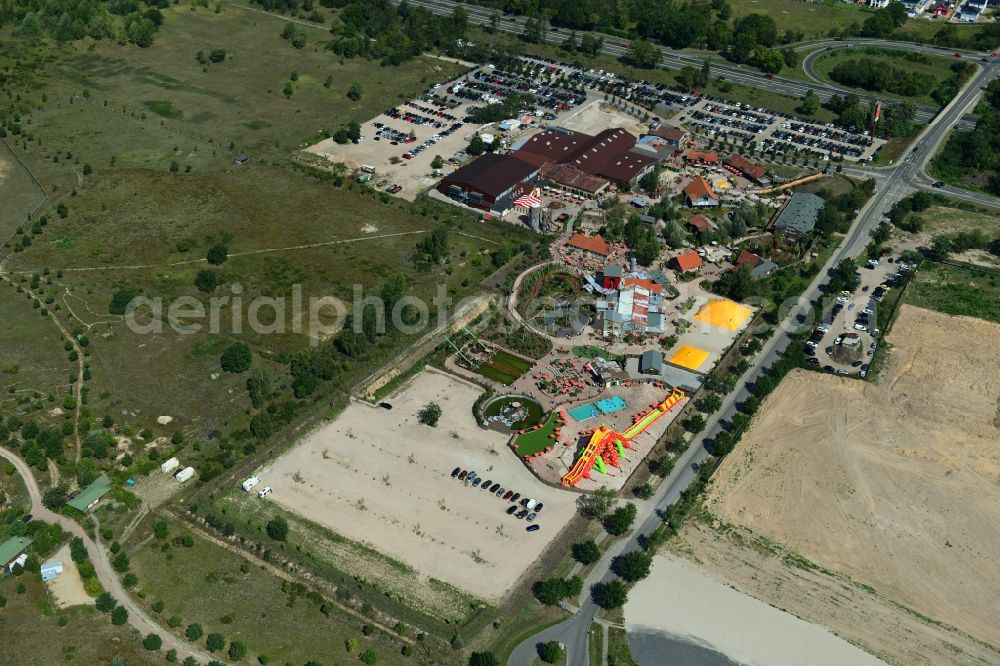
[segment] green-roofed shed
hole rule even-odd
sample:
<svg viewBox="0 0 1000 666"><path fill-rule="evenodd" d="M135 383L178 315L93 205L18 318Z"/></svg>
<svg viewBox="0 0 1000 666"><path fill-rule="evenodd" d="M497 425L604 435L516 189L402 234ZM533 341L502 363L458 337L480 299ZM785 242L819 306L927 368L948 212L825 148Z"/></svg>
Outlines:
<svg viewBox="0 0 1000 666"><path fill-rule="evenodd" d="M34 540L30 538L24 537L12 537L2 544L0 544L0 567L6 567L20 556L30 545Z"/></svg>
<svg viewBox="0 0 1000 666"><path fill-rule="evenodd" d="M111 482L106 474L102 474L99 478L77 494L74 498L68 501L67 504L75 509L82 512L86 512L94 506L105 495L111 490Z"/></svg>
<svg viewBox="0 0 1000 666"><path fill-rule="evenodd" d="M780 212L774 225L775 230L788 235L802 237L812 232L821 210L825 205L825 201L817 195L809 193L794 193Z"/></svg>

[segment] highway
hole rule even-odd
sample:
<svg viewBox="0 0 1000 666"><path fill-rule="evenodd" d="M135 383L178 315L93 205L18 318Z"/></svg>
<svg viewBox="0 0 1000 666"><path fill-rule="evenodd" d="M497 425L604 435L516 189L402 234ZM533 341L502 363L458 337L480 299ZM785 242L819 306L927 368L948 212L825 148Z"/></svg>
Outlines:
<svg viewBox="0 0 1000 666"><path fill-rule="evenodd" d="M674 472L660 484L653 498L637 504L636 528L630 537L612 543L584 582L584 590L589 590L597 583L613 580L615 576L610 570L613 559L619 554L639 548L639 536L653 531L661 522L660 513L675 501L695 476L695 467L710 456L704 445L722 430L721 425L737 414L736 405L749 397L748 387L775 361L788 346L801 315L809 322L810 302L819 298L829 270L844 259L858 255L869 242L870 234L895 202L917 188L929 187L931 182L925 171L928 162L956 123L977 102L983 87L1000 73L1000 62L991 62L970 81L913 142L917 153L912 152L894 166L878 170L876 191L859 213L840 246L809 285L741 378L737 389L725 397L719 410L706 419L707 425L703 432L694 438L689 449L679 457ZM516 647L508 661L508 666L529 666L535 662L538 645L553 639L567 646L567 666L589 666L588 631L599 609L589 594L570 619L536 634ZM997 199L983 195L984 203L997 206Z"/></svg>
<svg viewBox="0 0 1000 666"><path fill-rule="evenodd" d="M768 78L765 73L714 60L710 63L713 75L720 76L729 82L777 93L800 99L810 90L817 94L822 101L826 101L832 94L843 94L843 90L829 83L813 81L800 81L777 76ZM410 5L421 6L435 14L451 16L458 5L468 13L470 23L485 26L490 25L494 10L460 3L450 0L407 0ZM702 66L706 56L684 53L660 46L662 65L669 69L679 70L689 66L698 68ZM857 40L857 44L892 47L951 56L956 51L952 51L885 40ZM604 38L602 53L619 59L627 54L627 42L620 38L599 33L591 33ZM523 17L506 17L501 14L497 23L497 28L507 33L522 34L527 19ZM916 120L921 123L928 123L939 112L935 106L917 105ZM566 28L548 32L548 39L552 42L561 42L568 34ZM877 97L862 92L853 91L863 102L870 102ZM968 52L962 52L965 57L977 60L990 54ZM799 46L795 50L826 45L827 40ZM975 118L963 120L963 129L971 129L975 122ZM847 45L841 42L830 41L830 45ZM397 5L402 0L393 0Z"/></svg>

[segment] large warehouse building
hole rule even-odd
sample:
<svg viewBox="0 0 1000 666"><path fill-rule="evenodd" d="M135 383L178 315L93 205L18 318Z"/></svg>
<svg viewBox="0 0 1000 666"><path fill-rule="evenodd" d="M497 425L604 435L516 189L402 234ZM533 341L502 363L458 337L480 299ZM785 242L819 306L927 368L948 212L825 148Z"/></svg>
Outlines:
<svg viewBox="0 0 1000 666"><path fill-rule="evenodd" d="M471 207L502 214L513 208L513 201L521 195L531 190L539 170L537 166L512 155L506 156L487 154L445 176L439 183L437 189L444 194Z"/></svg>
<svg viewBox="0 0 1000 666"><path fill-rule="evenodd" d="M485 155L458 169L441 180L437 187L442 194L473 207L502 214L510 209L515 199L541 181L582 196L595 196L610 186L627 184L634 188L641 177L650 171L657 162L656 157L634 151L637 137L620 128L607 129L595 136L556 127L539 133L517 146L510 155Z"/></svg>

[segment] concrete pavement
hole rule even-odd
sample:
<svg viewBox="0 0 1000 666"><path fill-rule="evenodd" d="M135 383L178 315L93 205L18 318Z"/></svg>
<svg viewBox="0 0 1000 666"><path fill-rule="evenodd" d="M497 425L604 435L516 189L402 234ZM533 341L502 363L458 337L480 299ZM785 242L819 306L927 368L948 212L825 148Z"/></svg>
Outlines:
<svg viewBox="0 0 1000 666"><path fill-rule="evenodd" d="M0 447L0 455L10 461L23 479L27 488L31 503L31 512L34 517L48 523L58 523L64 531L82 539L86 546L99 581L104 589L112 594L120 605L129 612L128 623L143 636L154 632L162 638L164 652L175 648L181 661L189 656L193 657L200 663L208 663L212 658L205 652L181 640L159 625L130 597L121 584L111 565L106 551L91 539L82 526L68 517L52 512L43 505L40 491L28 465L18 456L7 448Z"/></svg>

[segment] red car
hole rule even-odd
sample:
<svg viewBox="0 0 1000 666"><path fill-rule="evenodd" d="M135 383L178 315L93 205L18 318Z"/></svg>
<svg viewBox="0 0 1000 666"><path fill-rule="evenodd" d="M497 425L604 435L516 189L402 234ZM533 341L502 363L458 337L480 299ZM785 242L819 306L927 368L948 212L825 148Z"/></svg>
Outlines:
<svg viewBox="0 0 1000 666"><path fill-rule="evenodd" d="M413 156L411 153L407 152L402 155L402 158L408 160L412 158Z"/></svg>

